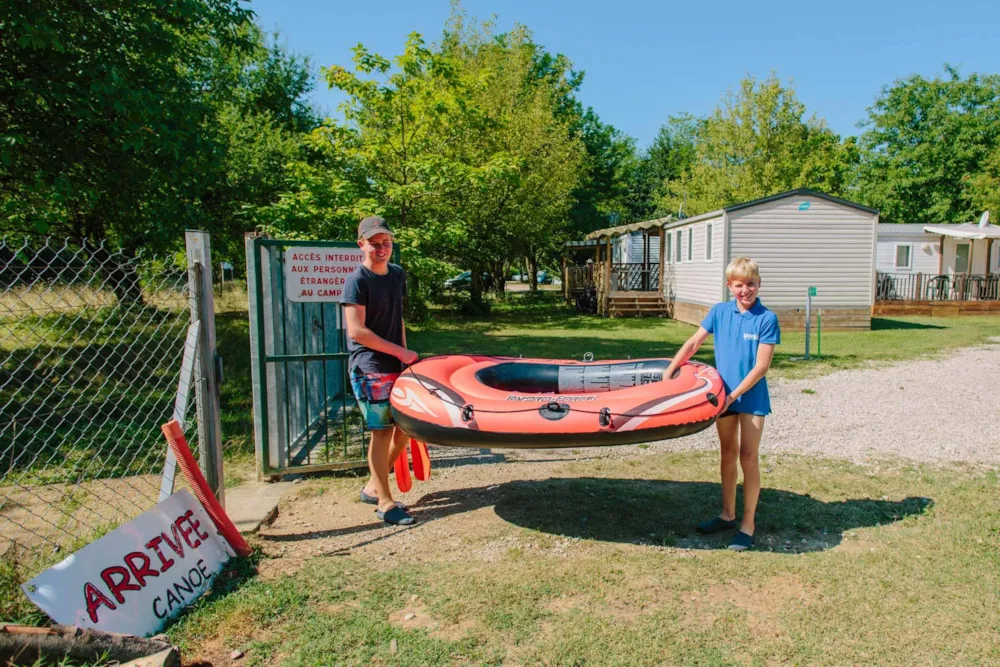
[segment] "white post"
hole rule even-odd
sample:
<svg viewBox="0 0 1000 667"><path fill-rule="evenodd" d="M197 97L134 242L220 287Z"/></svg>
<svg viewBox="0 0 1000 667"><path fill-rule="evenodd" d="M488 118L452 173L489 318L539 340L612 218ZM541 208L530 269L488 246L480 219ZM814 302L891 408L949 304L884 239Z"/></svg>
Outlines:
<svg viewBox="0 0 1000 667"><path fill-rule="evenodd" d="M805 359L808 360L810 351L810 340L811 318L811 289L807 288L806 312L805 335Z"/></svg>
<svg viewBox="0 0 1000 667"><path fill-rule="evenodd" d="M189 270L190 297L192 322L200 322L198 359L195 368L195 381L199 444L199 465L210 487L220 502L225 507L224 481L217 365L219 361L217 353L212 282L210 234L200 231L187 231L185 235Z"/></svg>

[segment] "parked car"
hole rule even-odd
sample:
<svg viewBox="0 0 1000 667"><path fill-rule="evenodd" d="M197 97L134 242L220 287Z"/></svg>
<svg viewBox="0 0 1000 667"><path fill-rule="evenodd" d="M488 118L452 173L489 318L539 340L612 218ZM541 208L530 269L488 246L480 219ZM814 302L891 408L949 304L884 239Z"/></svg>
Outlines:
<svg viewBox="0 0 1000 667"><path fill-rule="evenodd" d="M452 290L467 289L471 288L471 271L465 271L452 278L445 280L443 284L443 288ZM482 283L484 288L488 290L492 288L493 282L492 276L487 272L482 272Z"/></svg>
<svg viewBox="0 0 1000 667"><path fill-rule="evenodd" d="M536 280L538 284L552 284L553 280L546 270L539 270L536 274ZM528 282L529 276L525 274L516 273L511 276L511 281L524 282Z"/></svg>

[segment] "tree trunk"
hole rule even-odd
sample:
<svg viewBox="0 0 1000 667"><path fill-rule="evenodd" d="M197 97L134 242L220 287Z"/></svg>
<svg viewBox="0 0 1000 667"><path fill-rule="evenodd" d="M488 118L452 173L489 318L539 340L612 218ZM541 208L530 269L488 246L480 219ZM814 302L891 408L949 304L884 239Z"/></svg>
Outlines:
<svg viewBox="0 0 1000 667"><path fill-rule="evenodd" d="M537 292L538 288L537 279L537 257L534 245L529 249L528 264L530 279L530 291L533 293Z"/></svg>
<svg viewBox="0 0 1000 667"><path fill-rule="evenodd" d="M505 291L506 273L505 264L502 259L497 261L493 262L491 271L493 276L493 288L498 295L503 295Z"/></svg>
<svg viewBox="0 0 1000 667"><path fill-rule="evenodd" d="M105 276L120 305L144 304L142 290L139 277L134 262L132 253L120 252L112 252L107 249L106 242L90 248L90 257L99 264L100 270Z"/></svg>
<svg viewBox="0 0 1000 667"><path fill-rule="evenodd" d="M483 298L482 267L477 263L471 267L471 276L470 299L473 305L479 305L483 303Z"/></svg>

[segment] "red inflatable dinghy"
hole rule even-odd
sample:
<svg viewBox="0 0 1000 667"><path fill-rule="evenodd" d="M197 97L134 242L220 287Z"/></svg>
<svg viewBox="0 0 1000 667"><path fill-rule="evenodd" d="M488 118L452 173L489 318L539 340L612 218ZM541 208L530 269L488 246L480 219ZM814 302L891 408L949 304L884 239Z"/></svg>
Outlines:
<svg viewBox="0 0 1000 667"><path fill-rule="evenodd" d="M701 431L713 423L725 403L725 388L715 368L696 362L685 363L670 379L664 377L670 359L587 362L463 355L446 355L423 359L401 373L391 393L391 409L397 424L414 439L443 446L499 448L551 448L629 444L679 437Z"/></svg>

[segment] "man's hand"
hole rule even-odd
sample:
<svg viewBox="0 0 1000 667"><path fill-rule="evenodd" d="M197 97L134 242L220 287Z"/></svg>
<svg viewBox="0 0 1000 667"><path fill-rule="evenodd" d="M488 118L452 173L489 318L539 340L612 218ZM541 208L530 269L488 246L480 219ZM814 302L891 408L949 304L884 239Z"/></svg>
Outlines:
<svg viewBox="0 0 1000 667"><path fill-rule="evenodd" d="M406 365L411 365L418 360L419 356L416 352L404 348L402 353L399 357L400 361Z"/></svg>
<svg viewBox="0 0 1000 667"><path fill-rule="evenodd" d="M730 394L731 395L727 395L723 408L722 412L725 413L731 406L736 400L734 396Z"/></svg>

